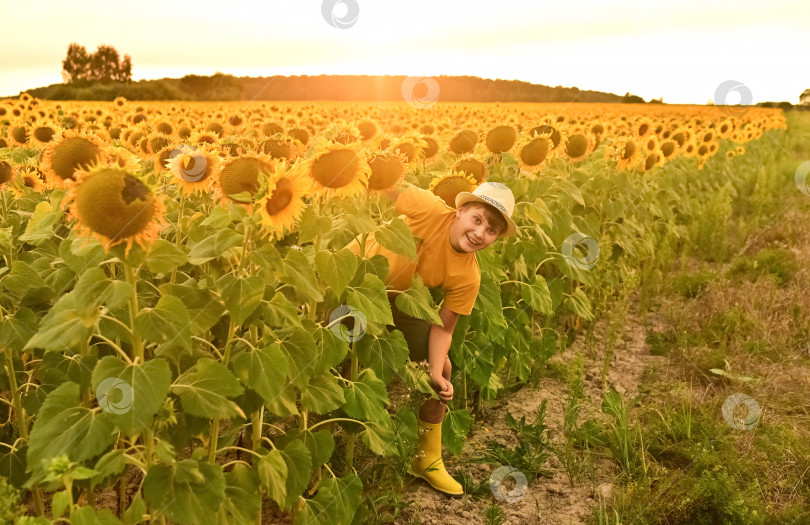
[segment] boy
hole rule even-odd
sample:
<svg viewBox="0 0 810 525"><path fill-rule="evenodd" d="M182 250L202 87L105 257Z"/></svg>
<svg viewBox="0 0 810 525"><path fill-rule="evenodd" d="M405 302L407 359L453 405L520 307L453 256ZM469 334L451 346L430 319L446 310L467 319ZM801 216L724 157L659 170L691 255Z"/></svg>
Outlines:
<svg viewBox="0 0 810 525"><path fill-rule="evenodd" d="M455 198L455 211L431 192L403 182L397 189L384 192L395 202L395 210L403 215L414 237L422 240L417 245L418 260L414 261L385 249L369 235L366 246L366 257L382 254L389 259L389 273L386 283L395 326L388 328L402 331L408 344L411 361L428 360L431 384L440 400L429 398L421 407L419 413L419 440L411 465L411 473L428 481L435 489L450 495L462 495L464 490L446 471L441 458L441 426L447 403L453 399L453 387L451 383L451 363L447 355L458 316L471 314L480 284L480 271L475 255L498 239L515 234L516 227L511 218L515 198L508 186L495 182L484 182L472 192L461 192ZM396 294L410 287L414 273L418 273L427 287L439 287L445 292L439 313L443 325L438 325L403 314L395 305ZM359 245L355 242L349 246L354 253L359 254Z"/></svg>

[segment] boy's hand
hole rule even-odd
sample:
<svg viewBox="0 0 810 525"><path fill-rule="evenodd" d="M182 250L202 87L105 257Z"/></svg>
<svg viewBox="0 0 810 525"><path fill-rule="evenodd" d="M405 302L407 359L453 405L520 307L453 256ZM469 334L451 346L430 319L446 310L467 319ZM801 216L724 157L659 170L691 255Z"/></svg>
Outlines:
<svg viewBox="0 0 810 525"><path fill-rule="evenodd" d="M445 378L441 373L435 374L432 373L430 380L432 388L436 391L441 402L448 403L453 400L453 386L451 382Z"/></svg>

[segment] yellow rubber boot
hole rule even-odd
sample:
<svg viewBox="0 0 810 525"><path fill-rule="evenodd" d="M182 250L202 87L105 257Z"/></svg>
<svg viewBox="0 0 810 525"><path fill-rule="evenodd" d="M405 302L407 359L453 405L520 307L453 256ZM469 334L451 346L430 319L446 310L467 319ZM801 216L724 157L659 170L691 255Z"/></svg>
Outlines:
<svg viewBox="0 0 810 525"><path fill-rule="evenodd" d="M414 456L411 462L411 474L424 479L435 489L449 495L463 495L463 487L449 475L444 466L441 456L441 423L435 424L424 422L419 417L419 427L418 440Z"/></svg>

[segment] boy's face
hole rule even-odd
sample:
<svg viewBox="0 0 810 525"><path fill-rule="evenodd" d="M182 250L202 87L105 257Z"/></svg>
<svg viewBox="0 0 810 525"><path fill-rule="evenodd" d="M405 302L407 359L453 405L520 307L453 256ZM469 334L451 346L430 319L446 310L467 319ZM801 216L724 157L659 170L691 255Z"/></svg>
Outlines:
<svg viewBox="0 0 810 525"><path fill-rule="evenodd" d="M458 209L453 223L450 230L450 243L455 251L465 253L471 253L482 250L490 245L496 240L501 231L501 227L494 225L491 219L494 212L488 210L483 206L473 203Z"/></svg>

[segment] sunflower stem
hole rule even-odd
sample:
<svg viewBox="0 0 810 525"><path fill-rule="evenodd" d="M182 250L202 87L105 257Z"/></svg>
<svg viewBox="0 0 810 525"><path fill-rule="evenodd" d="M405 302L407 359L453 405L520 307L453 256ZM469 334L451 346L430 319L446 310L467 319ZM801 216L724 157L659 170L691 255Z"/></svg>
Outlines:
<svg viewBox="0 0 810 525"><path fill-rule="evenodd" d="M136 273L128 263L122 262L127 282L130 284L131 290L129 309L130 311L130 326L132 337L132 343L135 361L139 360L144 361L144 352L143 343L135 328L135 320L139 311L137 289L137 277Z"/></svg>
<svg viewBox="0 0 810 525"><path fill-rule="evenodd" d="M7 373L9 380L12 397L12 403L17 421L19 436L27 443L29 439L28 427L25 412L22 406L20 392L17 383L13 360L13 356L11 348L6 346L4 350L6 361ZM44 516L44 508L41 488L32 488L32 495L36 512L40 516Z"/></svg>
<svg viewBox="0 0 810 525"><path fill-rule="evenodd" d="M247 220L244 224L244 231L245 229L244 237L243 248L239 263L238 272L240 276L245 266L248 255L248 249L250 241L252 234L252 228Z"/></svg>

